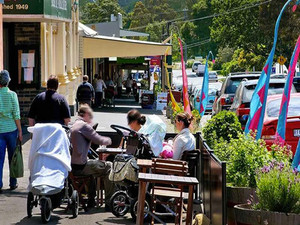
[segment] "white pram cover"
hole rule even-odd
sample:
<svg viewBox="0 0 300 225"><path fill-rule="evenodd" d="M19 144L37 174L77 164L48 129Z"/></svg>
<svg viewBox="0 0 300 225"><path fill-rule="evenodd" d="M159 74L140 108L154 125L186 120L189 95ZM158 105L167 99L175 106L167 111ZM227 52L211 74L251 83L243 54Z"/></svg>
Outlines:
<svg viewBox="0 0 300 225"><path fill-rule="evenodd" d="M32 192L32 188L42 187L42 194L53 193L54 190L61 190L64 188L64 184L65 180L68 176L68 172L71 171L71 157L69 149L70 143L67 135L63 127L59 124L37 124L33 127L29 127L28 131L33 134L33 137L29 157L28 167L30 171L30 176L28 189Z"/></svg>

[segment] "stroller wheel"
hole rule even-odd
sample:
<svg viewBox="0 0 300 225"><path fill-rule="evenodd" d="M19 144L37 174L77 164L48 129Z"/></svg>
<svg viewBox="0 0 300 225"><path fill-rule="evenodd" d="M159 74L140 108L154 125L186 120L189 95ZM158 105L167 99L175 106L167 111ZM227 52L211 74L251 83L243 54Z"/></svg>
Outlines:
<svg viewBox="0 0 300 225"><path fill-rule="evenodd" d="M49 222L51 218L51 209L52 211L51 203L51 199L49 198L44 198L44 197L40 199L41 215L41 219L44 224Z"/></svg>
<svg viewBox="0 0 300 225"><path fill-rule="evenodd" d="M128 213L129 209L130 206L128 197L126 193L127 192L121 191L117 191L111 198L110 203L110 207L112 211L113 215L114 215L117 217L122 217L126 215Z"/></svg>
<svg viewBox="0 0 300 225"><path fill-rule="evenodd" d="M71 201L72 202L71 205L72 212L73 218L76 218L78 216L79 208L79 196L77 191L75 189L72 194Z"/></svg>
<svg viewBox="0 0 300 225"><path fill-rule="evenodd" d="M138 198L135 198L135 199L131 201L130 209L130 213L133 221L136 221L137 215L138 202ZM145 200L144 215L144 220L146 220L150 218L149 211L151 210L150 205L150 199L147 195Z"/></svg>
<svg viewBox="0 0 300 225"><path fill-rule="evenodd" d="M34 206L34 196L32 192L29 192L27 198L27 214L28 218L31 218L32 216L32 210Z"/></svg>

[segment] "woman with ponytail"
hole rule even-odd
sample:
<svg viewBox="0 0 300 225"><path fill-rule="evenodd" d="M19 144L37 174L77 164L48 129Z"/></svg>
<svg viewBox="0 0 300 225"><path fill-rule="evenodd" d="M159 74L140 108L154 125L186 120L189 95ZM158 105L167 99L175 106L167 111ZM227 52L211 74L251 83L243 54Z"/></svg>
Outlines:
<svg viewBox="0 0 300 225"><path fill-rule="evenodd" d="M175 121L176 125L176 129L180 132L179 133L174 139L173 144L173 159L178 160L180 160L184 151L190 151L195 150L196 142L195 144L195 139L189 128L193 120L193 116L190 115L186 112L181 113L177 114Z"/></svg>
<svg viewBox="0 0 300 225"><path fill-rule="evenodd" d="M128 126L134 131L146 135L150 144L152 150L155 156L159 156L159 155L162 151L164 138L166 134L166 124L159 117L155 115L151 115L147 116L147 118L143 115L137 110L130 110L127 115Z"/></svg>

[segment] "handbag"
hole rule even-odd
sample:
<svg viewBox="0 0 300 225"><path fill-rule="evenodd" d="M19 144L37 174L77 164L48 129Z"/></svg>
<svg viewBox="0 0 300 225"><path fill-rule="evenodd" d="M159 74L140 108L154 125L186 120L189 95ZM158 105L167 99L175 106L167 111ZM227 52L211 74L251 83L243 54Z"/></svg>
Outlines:
<svg viewBox="0 0 300 225"><path fill-rule="evenodd" d="M21 142L18 139L17 144L17 145L11 161L10 166L10 177L15 178L19 178L24 176L24 167L23 163L22 148Z"/></svg>
<svg viewBox="0 0 300 225"><path fill-rule="evenodd" d="M134 156L125 154L120 154L116 156L111 169L109 176L109 180L113 182L121 182L126 180L137 183L138 178L138 169L139 169L136 163Z"/></svg>

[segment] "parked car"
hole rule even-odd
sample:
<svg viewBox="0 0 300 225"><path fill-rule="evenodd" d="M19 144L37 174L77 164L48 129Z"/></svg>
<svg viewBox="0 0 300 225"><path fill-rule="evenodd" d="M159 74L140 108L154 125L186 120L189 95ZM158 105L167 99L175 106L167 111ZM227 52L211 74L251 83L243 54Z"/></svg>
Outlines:
<svg viewBox="0 0 300 225"><path fill-rule="evenodd" d="M293 83L298 93L299 91L300 93L300 72L297 72L294 78Z"/></svg>
<svg viewBox="0 0 300 225"><path fill-rule="evenodd" d="M193 72L197 73L198 71L198 66L203 64L199 61L194 61L193 65L192 66L192 72Z"/></svg>
<svg viewBox="0 0 300 225"><path fill-rule="evenodd" d="M218 92L217 93L217 97L213 105L213 114L216 114L223 110L229 110L233 102L235 93L240 83L244 80L255 80L259 78L260 74L261 73L253 73L249 74L241 73L236 73L234 74L229 74L225 80L220 91Z"/></svg>
<svg viewBox="0 0 300 225"><path fill-rule="evenodd" d="M214 83L209 85L208 102L206 110L207 112L211 112L212 111L212 107L215 100L217 91L219 91L221 88L222 83ZM192 109L200 109L200 104L201 90L202 86L199 86L194 88L191 95L190 96L190 101Z"/></svg>
<svg viewBox="0 0 300 225"><path fill-rule="evenodd" d="M300 93L293 93L291 95L289 107L287 123L286 128L286 141L287 145L291 146L291 149L295 155L295 153L300 136ZM281 102L282 98L282 95L274 95L268 97L266 106L266 110L263 128L262 133L262 137L266 142L269 147L275 142L275 137L280 109Z"/></svg>
<svg viewBox="0 0 300 225"><path fill-rule="evenodd" d="M242 81L239 86L234 97L234 100L232 105L231 106L230 110L236 113L239 118L239 120L241 123L243 128L244 128L247 122L248 117L250 110L250 104L253 94L258 82L258 80L251 80L249 81ZM283 92L286 81L285 79L271 79L270 81L268 95L271 95L282 94ZM296 89L292 86L292 93L296 93Z"/></svg>
<svg viewBox="0 0 300 225"><path fill-rule="evenodd" d="M203 77L205 72L205 65L198 65L198 67L197 71L195 71L198 77Z"/></svg>
<svg viewBox="0 0 300 225"><path fill-rule="evenodd" d="M189 73L191 74L187 74L188 82L188 88L191 93L193 87L197 86L202 85L202 80L194 73ZM173 85L175 86L175 90L177 90L182 91L183 83L182 75L180 76L175 77L177 78L173 78Z"/></svg>
<svg viewBox="0 0 300 225"><path fill-rule="evenodd" d="M209 74L209 82L217 82L218 80L218 75L216 71L210 71Z"/></svg>

